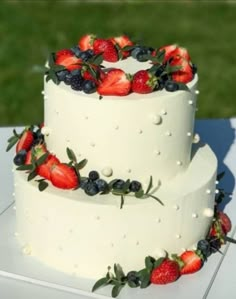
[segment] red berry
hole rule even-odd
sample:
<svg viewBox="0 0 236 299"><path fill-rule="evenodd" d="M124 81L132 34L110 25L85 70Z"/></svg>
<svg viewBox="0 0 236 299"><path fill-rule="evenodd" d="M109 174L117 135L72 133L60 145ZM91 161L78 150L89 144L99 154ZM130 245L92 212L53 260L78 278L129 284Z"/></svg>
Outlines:
<svg viewBox="0 0 236 299"><path fill-rule="evenodd" d="M92 34L89 34L82 36L79 41L78 44L79 48L83 51L85 51L89 49L93 49L93 45L94 41L96 38L96 36Z"/></svg>
<svg viewBox="0 0 236 299"><path fill-rule="evenodd" d="M116 37L110 39L114 45L117 44L118 44L121 49L127 46L131 46L135 44L130 40L128 36L124 35ZM128 51L121 51L122 57L125 58L129 56L130 54L130 52Z"/></svg>
<svg viewBox="0 0 236 299"><path fill-rule="evenodd" d="M45 162L37 167L37 171L38 175L39 175L44 178L50 180L51 176L51 169L54 165L58 165L60 162L58 158L55 155L49 154Z"/></svg>
<svg viewBox="0 0 236 299"><path fill-rule="evenodd" d="M232 226L231 221L227 214L223 213L225 212L220 211L217 216L219 220L219 222L220 222L224 233L226 234L231 230Z"/></svg>
<svg viewBox="0 0 236 299"><path fill-rule="evenodd" d="M187 49L181 47L177 47L171 54L171 57L179 56L179 57L183 58L189 62L190 61L191 61L190 55L189 54L187 50Z"/></svg>
<svg viewBox="0 0 236 299"><path fill-rule="evenodd" d="M32 159L33 157L36 162L41 156L47 152L46 146L43 144L39 144L34 146L33 151L31 150L27 152L25 164L32 164Z"/></svg>
<svg viewBox="0 0 236 299"><path fill-rule="evenodd" d="M156 85L157 79L155 76L153 76L145 70L140 70L134 74L132 82L132 91L138 93L144 94L152 92Z"/></svg>
<svg viewBox="0 0 236 299"><path fill-rule="evenodd" d="M94 41L93 48L94 52L97 56L97 54L102 54L104 60L110 62L114 62L118 61L118 54L116 49L114 45L111 41L112 40L101 39L97 39Z"/></svg>
<svg viewBox="0 0 236 299"><path fill-rule="evenodd" d="M173 55L171 54L173 54L177 47L177 45L175 44L171 45L167 45L160 48L159 49L158 51L161 52L159 51L165 50L164 62L168 61Z"/></svg>
<svg viewBox="0 0 236 299"><path fill-rule="evenodd" d="M180 275L179 266L177 262L172 260L167 259L163 259L165 260L156 268L152 271L150 278L151 283L156 284L165 284L170 283L176 281L179 277Z"/></svg>
<svg viewBox="0 0 236 299"><path fill-rule="evenodd" d="M186 83L190 82L193 78L193 73L192 68L189 62L184 58L179 56L175 56L170 63L171 66L180 66L181 68L181 69L173 73L172 74L172 79L176 82Z"/></svg>
<svg viewBox="0 0 236 299"><path fill-rule="evenodd" d="M65 164L59 163L61 164L54 164L51 168L50 180L54 186L63 189L73 189L78 187L79 185L79 180L74 168L69 166Z"/></svg>
<svg viewBox="0 0 236 299"><path fill-rule="evenodd" d="M28 129L24 131L19 139L19 140L16 146L16 153L17 153L21 150L26 150L27 152L30 148L32 144L34 139L33 132L29 129Z"/></svg>
<svg viewBox="0 0 236 299"><path fill-rule="evenodd" d="M56 52L56 59L57 59L62 56L72 56L75 54L69 49L63 49Z"/></svg>
<svg viewBox="0 0 236 299"><path fill-rule="evenodd" d="M66 69L72 71L70 70L80 69L82 66L82 59L76 57L73 53L71 54L67 53L69 54L63 55L62 55L56 58L55 63L55 64L64 66Z"/></svg>
<svg viewBox="0 0 236 299"><path fill-rule="evenodd" d="M181 269L180 271L181 275L185 274L189 274L197 272L201 268L203 263L201 257L194 251L189 251L191 250L183 252L180 257L184 263L184 265Z"/></svg>
<svg viewBox="0 0 236 299"><path fill-rule="evenodd" d="M131 83L126 74L123 70L119 69L113 69L108 72L103 80L98 87L97 92L101 95L109 95L124 96L128 94L129 94L131 87Z"/></svg>

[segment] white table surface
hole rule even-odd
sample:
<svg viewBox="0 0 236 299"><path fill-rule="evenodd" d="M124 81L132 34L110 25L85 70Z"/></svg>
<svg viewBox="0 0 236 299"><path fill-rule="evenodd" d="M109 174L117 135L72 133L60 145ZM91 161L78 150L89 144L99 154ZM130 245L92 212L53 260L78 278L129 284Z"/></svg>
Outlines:
<svg viewBox="0 0 236 299"><path fill-rule="evenodd" d="M146 299L153 299L155 293L155 298L176 299L198 299L202 298L215 299L222 299L220 298L232 299L236 299L236 275L234 274L236 262L236 245L232 244L224 247L225 256L221 256L217 254L210 257L208 261L201 271L193 275L186 276L175 283L154 291L155 285L139 292L137 289L133 290L132 297L125 295L126 291L124 289L124 294L125 298ZM234 230L236 226L236 199L234 195L236 171L236 136L235 132L236 126L236 118L231 119L205 120L196 121L196 131L201 136L201 140L208 143L216 154L219 162L219 172L226 171L225 177L223 178L220 186L227 191L232 193L232 197L225 203L222 206L232 220ZM87 299L91 296L81 295L73 293L73 288L65 290L52 286L48 287L32 282L26 282L18 278L6 277L0 267L0 299L39 299L43 298L54 299ZM13 191L12 174L11 170L14 151L7 153L5 151L7 140L11 134L13 128L0 128L0 216L4 214L4 210L12 204L14 199L12 195ZM4 242L3 235L0 234L0 242ZM97 295L97 298L106 297Z"/></svg>

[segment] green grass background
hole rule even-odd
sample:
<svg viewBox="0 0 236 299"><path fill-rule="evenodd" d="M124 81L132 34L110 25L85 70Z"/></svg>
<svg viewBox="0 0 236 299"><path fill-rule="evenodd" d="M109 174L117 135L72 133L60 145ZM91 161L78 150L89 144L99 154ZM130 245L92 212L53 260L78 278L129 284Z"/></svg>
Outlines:
<svg viewBox="0 0 236 299"><path fill-rule="evenodd" d="M42 75L40 68L45 62L48 52L75 45L82 34L91 32L104 37L119 35L124 32L129 34L133 39L156 47L176 42L189 49L192 59L198 66L200 79L199 86L200 92L198 118L226 118L236 116L236 5L232 3L194 1L158 2L139 1L134 3L85 3L78 3L71 1L14 1L1 1L0 12L0 126L38 123L43 120L43 102L41 92L43 88Z"/></svg>

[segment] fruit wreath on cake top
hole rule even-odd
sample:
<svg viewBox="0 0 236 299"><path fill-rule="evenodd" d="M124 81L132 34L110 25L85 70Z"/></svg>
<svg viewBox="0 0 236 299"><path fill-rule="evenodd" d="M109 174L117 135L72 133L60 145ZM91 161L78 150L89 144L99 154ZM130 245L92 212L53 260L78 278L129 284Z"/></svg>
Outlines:
<svg viewBox="0 0 236 299"><path fill-rule="evenodd" d="M186 49L174 44L156 48L145 46L135 43L126 35L104 39L105 38L99 38L92 34L87 34L78 41L78 45L68 49L63 49L50 54L45 72L46 77L46 81L52 80L56 84L63 82L74 90L78 91L82 91L87 94L96 92L101 96L125 96L131 93L145 94L164 89L167 91L172 92L179 90L188 90L187 83L192 81L197 70L195 65L191 61L190 55ZM146 69L140 70L133 74L128 74L124 70L115 67L116 62L129 58L131 57L139 62L150 62L150 68ZM115 63L113 68L105 68L103 62Z"/></svg>

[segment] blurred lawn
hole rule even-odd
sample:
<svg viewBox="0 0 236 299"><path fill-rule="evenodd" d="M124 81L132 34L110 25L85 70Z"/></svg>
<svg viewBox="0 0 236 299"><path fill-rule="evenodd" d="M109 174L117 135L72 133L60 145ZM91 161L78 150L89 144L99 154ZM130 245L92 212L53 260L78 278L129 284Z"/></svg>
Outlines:
<svg viewBox="0 0 236 299"><path fill-rule="evenodd" d="M220 118L236 116L236 40L235 36L236 28L236 5L220 3L200 3L196 1L189 1L189 3L146 3L142 1L138 4L111 4L84 4L66 3L62 1L39 1L25 2L1 1L0 12L0 64L1 68L0 77L0 126L5 125L30 124L38 123L43 120L43 102L41 92L43 88L42 77L38 67L43 65L47 56L48 52L62 48L73 46L82 34L92 32L104 37L118 35L123 32L128 33L132 38L157 47L165 44L177 42L181 45L187 47L191 53L192 59L198 66L200 78L200 88L198 118Z"/></svg>

